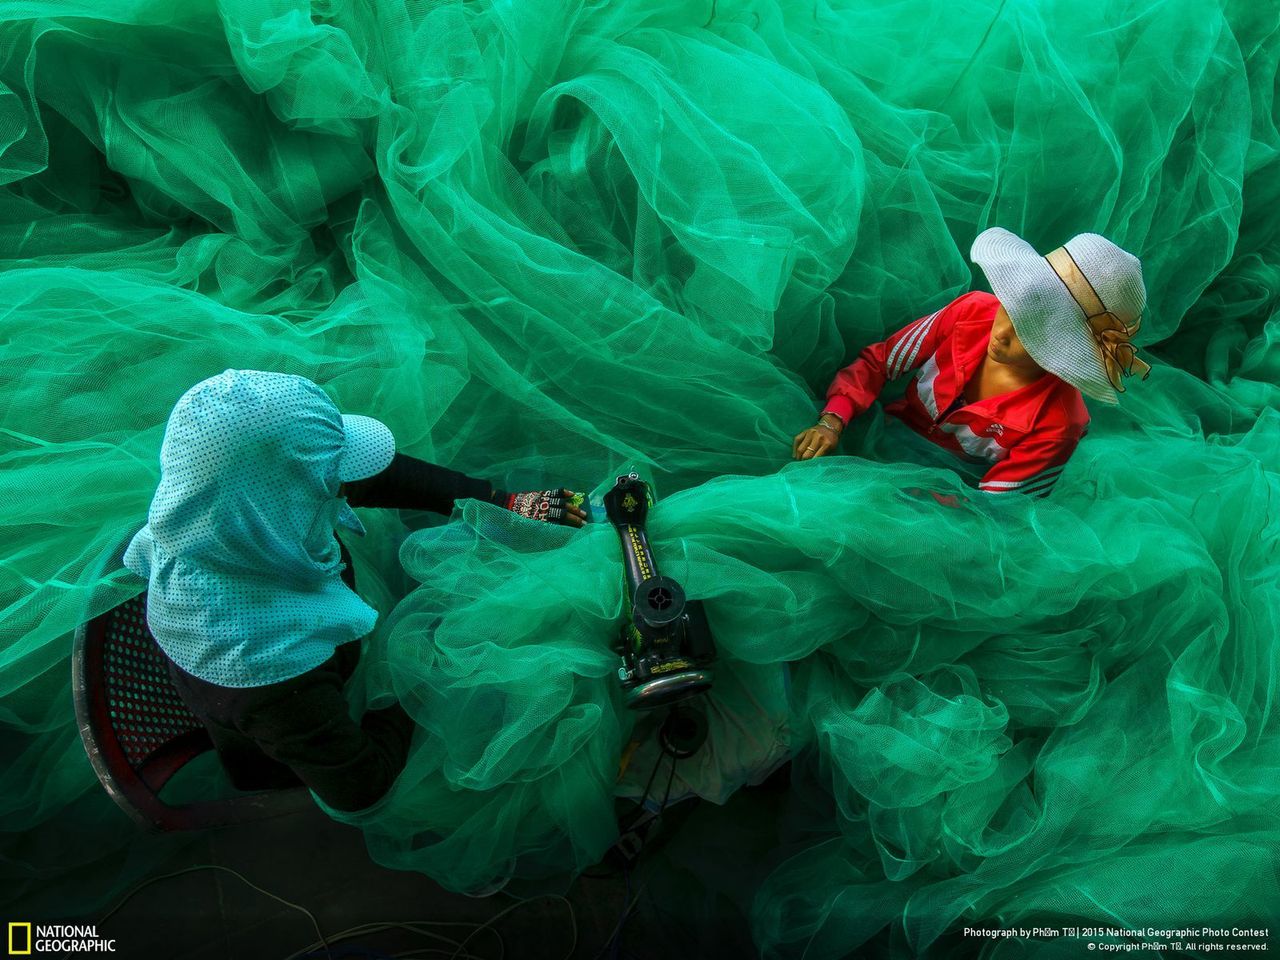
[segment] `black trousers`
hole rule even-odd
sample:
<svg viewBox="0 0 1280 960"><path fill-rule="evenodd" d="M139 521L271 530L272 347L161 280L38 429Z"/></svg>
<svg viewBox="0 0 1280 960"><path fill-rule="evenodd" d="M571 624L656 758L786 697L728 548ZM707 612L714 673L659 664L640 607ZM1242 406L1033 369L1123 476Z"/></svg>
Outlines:
<svg viewBox="0 0 1280 960"><path fill-rule="evenodd" d="M339 646L327 662L293 679L248 689L223 687L193 676L169 660L170 677L186 705L208 729L221 762L235 788L246 790L272 789L304 784L335 810L354 811L370 806L386 793L405 764L415 722L398 706L366 713L359 724L351 720L343 689L361 657L359 640ZM341 544L343 559L350 569L350 554Z"/></svg>
<svg viewBox="0 0 1280 960"><path fill-rule="evenodd" d="M252 688L227 688L194 677L170 661L169 673L184 702L208 729L220 759L234 786L244 790L269 789L304 784L331 807L343 811L361 810L384 796L405 764L415 723L399 706L366 713L359 724L351 720L343 688L360 659L359 641L340 646L326 663L290 680ZM429 510L448 515L457 499L469 497L490 500L500 496L488 482L396 452L390 466L375 476L347 484L346 499L351 506ZM339 539L343 562L351 572L351 555ZM354 578L347 578L348 586L355 588Z"/></svg>

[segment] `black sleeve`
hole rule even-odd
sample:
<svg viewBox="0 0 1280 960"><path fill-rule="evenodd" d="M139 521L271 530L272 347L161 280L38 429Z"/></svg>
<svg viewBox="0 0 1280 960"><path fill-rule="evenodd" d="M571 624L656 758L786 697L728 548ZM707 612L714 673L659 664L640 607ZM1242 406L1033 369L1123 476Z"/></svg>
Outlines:
<svg viewBox="0 0 1280 960"><path fill-rule="evenodd" d="M433 511L445 515L451 512L456 500L470 498L491 501L495 491L488 481L473 478L456 471L420 460L402 453L396 453L390 465L382 472L367 479L346 483L346 500L351 507L385 507Z"/></svg>
<svg viewBox="0 0 1280 960"><path fill-rule="evenodd" d="M299 779L332 808L346 812L360 811L378 801L389 789L405 765L415 724L399 705L366 713L359 725L351 721L338 672L317 670L274 687L283 695L258 704L240 719L240 728L268 756L292 769Z"/></svg>

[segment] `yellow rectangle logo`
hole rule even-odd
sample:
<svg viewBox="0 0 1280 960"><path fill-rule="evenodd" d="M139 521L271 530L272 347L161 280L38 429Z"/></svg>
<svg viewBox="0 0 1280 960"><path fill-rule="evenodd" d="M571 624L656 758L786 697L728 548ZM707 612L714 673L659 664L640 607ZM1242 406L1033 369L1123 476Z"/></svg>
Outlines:
<svg viewBox="0 0 1280 960"><path fill-rule="evenodd" d="M32 924L28 922L23 923L12 922L8 923L8 953L12 956L25 956L32 954ZM25 929L25 947L19 950L15 942L15 930L22 930Z"/></svg>

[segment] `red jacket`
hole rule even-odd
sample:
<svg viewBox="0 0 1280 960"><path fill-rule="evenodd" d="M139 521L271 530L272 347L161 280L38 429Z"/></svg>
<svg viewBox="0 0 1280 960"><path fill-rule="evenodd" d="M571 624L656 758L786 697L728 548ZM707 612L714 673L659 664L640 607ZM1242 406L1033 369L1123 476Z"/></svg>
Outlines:
<svg viewBox="0 0 1280 960"><path fill-rule="evenodd" d="M966 405L962 391L985 355L999 301L991 293L970 292L892 335L888 340L867 346L853 363L839 372L828 390L824 412L832 412L846 422L872 405L887 380L918 369L903 398L885 408L921 435L964 459L989 465L978 487L990 494L1023 493L1046 497L1087 428L1089 418L1080 391L1050 373L1024 387Z"/></svg>

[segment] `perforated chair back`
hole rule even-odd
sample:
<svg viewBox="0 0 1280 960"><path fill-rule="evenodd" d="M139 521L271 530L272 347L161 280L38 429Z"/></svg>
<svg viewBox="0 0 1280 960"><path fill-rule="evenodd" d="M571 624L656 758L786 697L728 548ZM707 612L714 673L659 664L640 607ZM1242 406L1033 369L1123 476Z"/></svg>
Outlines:
<svg viewBox="0 0 1280 960"><path fill-rule="evenodd" d="M298 787L180 805L169 805L158 796L163 788L186 764L214 747L203 725L188 709L170 680L167 660L147 626L145 592L84 623L76 631L72 662L72 688L80 736L96 775L111 798L137 822L153 830L170 831L214 827L292 813L312 805L309 790ZM354 589L354 572L348 550L342 545L342 556L347 565L342 578Z"/></svg>

